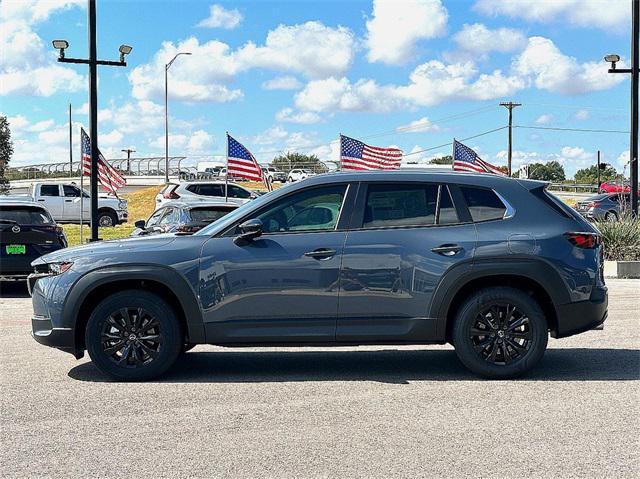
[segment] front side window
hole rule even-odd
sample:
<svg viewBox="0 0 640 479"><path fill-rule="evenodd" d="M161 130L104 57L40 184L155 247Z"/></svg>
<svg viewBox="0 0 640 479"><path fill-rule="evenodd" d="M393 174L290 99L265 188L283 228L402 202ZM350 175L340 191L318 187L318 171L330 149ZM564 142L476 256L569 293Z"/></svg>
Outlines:
<svg viewBox="0 0 640 479"><path fill-rule="evenodd" d="M65 197L79 197L80 195L80 191L77 187L70 185L63 185L63 192Z"/></svg>
<svg viewBox="0 0 640 479"><path fill-rule="evenodd" d="M428 184L370 184L368 188L364 216L363 227L368 228L408 226L425 226L435 224L438 189L438 185Z"/></svg>
<svg viewBox="0 0 640 479"><path fill-rule="evenodd" d="M178 210L175 208L167 208L166 212L160 220L158 225L163 225L172 224L176 223L178 219Z"/></svg>
<svg viewBox="0 0 640 479"><path fill-rule="evenodd" d="M41 185L40 192L40 196L56 197L60 196L59 191L59 187L56 183L56 185Z"/></svg>
<svg viewBox="0 0 640 479"><path fill-rule="evenodd" d="M489 189L465 186L459 186L466 201L469 211L474 222L501 219L505 216L506 208L495 192Z"/></svg>
<svg viewBox="0 0 640 479"><path fill-rule="evenodd" d="M346 185L333 185L301 191L288 196L277 201L255 217L263 221L263 233L314 231L330 231L336 228L346 191Z"/></svg>
<svg viewBox="0 0 640 479"><path fill-rule="evenodd" d="M156 225L164 213L166 209L167 208L161 208L152 214L148 220L147 219L146 227L151 227Z"/></svg>

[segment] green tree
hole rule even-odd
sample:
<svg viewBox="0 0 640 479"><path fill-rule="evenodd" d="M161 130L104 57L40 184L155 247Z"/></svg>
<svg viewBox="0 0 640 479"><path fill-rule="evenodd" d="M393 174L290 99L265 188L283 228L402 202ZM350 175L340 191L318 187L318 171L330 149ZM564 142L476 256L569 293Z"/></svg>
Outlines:
<svg viewBox="0 0 640 479"><path fill-rule="evenodd" d="M429 162L430 164L443 165L450 165L454 162L453 161L452 155L445 155L447 156L437 157L439 158L434 158Z"/></svg>
<svg viewBox="0 0 640 479"><path fill-rule="evenodd" d="M563 166L557 161L552 161L547 163L533 163L529 165L529 178L531 179L554 182L560 182L565 181L566 178Z"/></svg>
<svg viewBox="0 0 640 479"><path fill-rule="evenodd" d="M5 171L13 153L13 145L11 139L11 134L6 116L0 116L0 194L6 194L9 188L9 183L6 178Z"/></svg>
<svg viewBox="0 0 640 479"><path fill-rule="evenodd" d="M574 177L576 183L585 184L597 184L598 172L597 165L593 165L591 166L577 171ZM623 177L610 165L607 165L605 169L601 170L600 178L602 182L619 179Z"/></svg>
<svg viewBox="0 0 640 479"><path fill-rule="evenodd" d="M326 165L315 155L307 155L295 152L287 152L283 155L280 155L274 158L270 165L276 168L287 173L292 169L299 168L309 169L316 173L323 173L328 171Z"/></svg>

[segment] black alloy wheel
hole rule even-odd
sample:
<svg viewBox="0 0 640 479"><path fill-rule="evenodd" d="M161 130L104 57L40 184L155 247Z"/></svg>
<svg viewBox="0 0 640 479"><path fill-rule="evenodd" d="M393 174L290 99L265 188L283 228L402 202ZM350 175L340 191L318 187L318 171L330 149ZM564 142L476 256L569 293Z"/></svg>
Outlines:
<svg viewBox="0 0 640 479"><path fill-rule="evenodd" d="M181 352L185 341L180 322L171 306L157 295L145 290L127 290L112 294L99 303L91 313L85 332L85 345L94 364L102 372L118 380L142 380L154 378L164 373L175 361Z"/></svg>
<svg viewBox="0 0 640 479"><path fill-rule="evenodd" d="M485 377L498 379L517 377L529 371L543 356L547 346L548 336L548 324L542 309L535 299L520 289L508 287L491 287L479 291L469 296L458 309L452 331L452 340L457 354L462 363L470 370Z"/></svg>

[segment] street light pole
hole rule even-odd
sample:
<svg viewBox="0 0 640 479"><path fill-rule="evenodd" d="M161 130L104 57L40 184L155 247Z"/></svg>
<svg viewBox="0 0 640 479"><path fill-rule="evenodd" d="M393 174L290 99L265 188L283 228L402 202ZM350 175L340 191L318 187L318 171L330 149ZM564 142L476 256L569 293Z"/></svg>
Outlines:
<svg viewBox="0 0 640 479"><path fill-rule="evenodd" d="M168 130L168 70L178 56L183 55L191 55L191 52L180 52L175 55L170 62L166 63L164 68L165 90L165 183L169 183L169 162L168 145L169 141Z"/></svg>
<svg viewBox="0 0 640 479"><path fill-rule="evenodd" d="M66 58L65 51L70 45L66 40L53 40L53 47L59 50L58 62L66 63L85 64L89 66L89 114L91 149L91 170L90 183L91 205L91 241L99 241L97 215L98 217L98 158L99 154L98 143L97 98L97 65L126 67L125 56L131 52L132 48L127 45L121 45L119 49L120 55L120 61L106 61L97 59L96 20L96 0L88 0L88 35L89 59Z"/></svg>
<svg viewBox="0 0 640 479"><path fill-rule="evenodd" d="M616 63L620 60L620 56L615 54L608 55L604 58L606 62L611 63L611 68L607 71L610 73L631 73L631 116L630 159L629 163L630 171L630 190L632 214L638 218L638 143L639 87L640 65L639 53L640 45L640 0L632 0L632 24L631 47L631 68L627 69L620 69L616 68Z"/></svg>

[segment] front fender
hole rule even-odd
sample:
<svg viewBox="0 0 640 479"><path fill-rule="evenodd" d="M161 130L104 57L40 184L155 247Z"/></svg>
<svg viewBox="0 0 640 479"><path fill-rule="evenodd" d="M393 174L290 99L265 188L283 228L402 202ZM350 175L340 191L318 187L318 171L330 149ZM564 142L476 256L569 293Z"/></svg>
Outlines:
<svg viewBox="0 0 640 479"><path fill-rule="evenodd" d="M186 333L190 342L199 343L205 341L202 311L195 292L186 279L174 269L167 266L152 264L128 264L123 265L108 266L91 271L80 277L71 287L65 299L62 311L62 323L71 327L75 328L81 307L85 300L95 291L102 286L116 282L133 280L138 281L152 281L163 285L171 290L175 294L184 313L187 329Z"/></svg>

